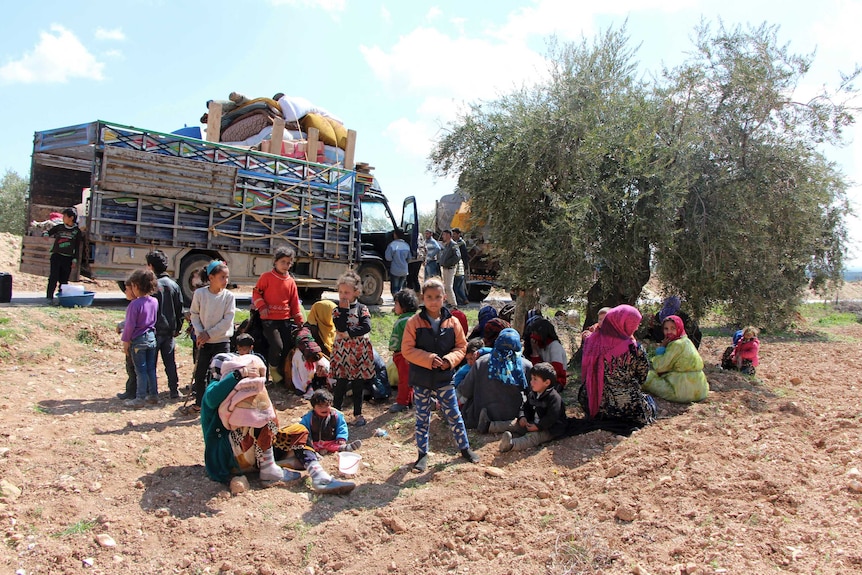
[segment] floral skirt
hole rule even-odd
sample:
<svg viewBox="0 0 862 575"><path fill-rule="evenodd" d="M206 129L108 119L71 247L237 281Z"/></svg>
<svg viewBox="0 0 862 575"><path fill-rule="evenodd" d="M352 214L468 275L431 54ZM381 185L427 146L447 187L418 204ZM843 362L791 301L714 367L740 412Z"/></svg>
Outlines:
<svg viewBox="0 0 862 575"><path fill-rule="evenodd" d="M373 379L375 375L372 344L369 338L364 336L355 338L336 338L333 347L333 354L330 366L330 377L335 379L364 380Z"/></svg>

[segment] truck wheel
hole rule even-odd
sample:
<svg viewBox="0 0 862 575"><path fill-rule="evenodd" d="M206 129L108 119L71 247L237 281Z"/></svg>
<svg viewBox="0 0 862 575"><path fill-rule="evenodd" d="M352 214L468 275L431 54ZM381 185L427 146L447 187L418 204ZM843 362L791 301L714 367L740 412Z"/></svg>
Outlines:
<svg viewBox="0 0 862 575"><path fill-rule="evenodd" d="M358 300L366 305L378 305L382 302L381 298L384 282L384 276L382 271L377 266L371 265L364 265L359 268L358 273L363 283L362 294Z"/></svg>
<svg viewBox="0 0 862 575"><path fill-rule="evenodd" d="M194 277L199 270L207 265L213 258L205 255L199 254L190 257L183 261L180 276L178 279L178 283L183 296L184 306L190 306L197 283L197 278Z"/></svg>
<svg viewBox="0 0 862 575"><path fill-rule="evenodd" d="M306 305L314 303L320 300L325 290L321 288L299 288L298 291L299 296L302 301L302 303Z"/></svg>
<svg viewBox="0 0 862 575"><path fill-rule="evenodd" d="M490 286L480 285L470 285L467 290L468 296L469 301L474 302L482 302L489 294L491 290Z"/></svg>

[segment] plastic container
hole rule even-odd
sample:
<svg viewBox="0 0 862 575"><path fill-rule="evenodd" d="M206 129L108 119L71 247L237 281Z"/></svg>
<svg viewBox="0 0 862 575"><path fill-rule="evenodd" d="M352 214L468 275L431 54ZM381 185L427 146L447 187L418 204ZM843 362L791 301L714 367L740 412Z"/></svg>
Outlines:
<svg viewBox="0 0 862 575"><path fill-rule="evenodd" d="M64 296L79 296L84 294L85 290L84 286L80 285L72 284L64 284L60 286L60 293Z"/></svg>
<svg viewBox="0 0 862 575"><path fill-rule="evenodd" d="M89 307L94 300L95 292L86 291L79 295L68 295L62 294L57 298L61 306L69 308L78 307Z"/></svg>
<svg viewBox="0 0 862 575"><path fill-rule="evenodd" d="M351 476L356 474L359 470L360 462L362 458L360 454L353 452L337 452L338 462L338 469L341 474Z"/></svg>
<svg viewBox="0 0 862 575"><path fill-rule="evenodd" d="M388 432L384 429L382 428L377 428L373 434L377 437L384 437L388 436Z"/></svg>

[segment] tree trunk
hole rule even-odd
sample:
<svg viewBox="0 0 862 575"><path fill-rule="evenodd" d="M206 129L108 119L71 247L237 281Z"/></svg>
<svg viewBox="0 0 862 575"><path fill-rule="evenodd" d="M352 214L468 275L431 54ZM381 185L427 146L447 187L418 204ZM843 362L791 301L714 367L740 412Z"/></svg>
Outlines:
<svg viewBox="0 0 862 575"><path fill-rule="evenodd" d="M524 331L525 323L527 312L535 308L539 300L538 290L535 288L520 291L516 301L516 305L512 320L512 327L523 335Z"/></svg>

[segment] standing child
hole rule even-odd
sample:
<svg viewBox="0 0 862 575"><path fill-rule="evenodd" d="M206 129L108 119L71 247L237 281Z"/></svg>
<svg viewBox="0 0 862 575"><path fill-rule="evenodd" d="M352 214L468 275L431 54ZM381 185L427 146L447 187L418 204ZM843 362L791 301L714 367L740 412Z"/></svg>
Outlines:
<svg viewBox="0 0 862 575"><path fill-rule="evenodd" d="M127 377L125 385L125 391L116 394L117 398L121 400L126 400L135 398L137 394L137 381L134 368L134 363L130 354L125 354L125 365ZM124 287L124 293L127 300L131 301L135 299L131 284L126 283ZM117 323L116 331L119 335L123 333L125 325L125 320Z"/></svg>
<svg viewBox="0 0 862 575"><path fill-rule="evenodd" d="M365 425L366 421L362 414L363 393L367 382L375 377L373 358L373 349L369 334L371 330L371 319L369 309L357 300L361 292L361 280L357 273L351 270L342 275L337 282L339 301L338 307L333 310L333 319L336 330L336 338L333 345L333 354L330 367L331 376L335 379L333 406L337 409L341 409L348 385L352 389L354 425L359 426Z"/></svg>
<svg viewBox="0 0 862 575"><path fill-rule="evenodd" d="M155 274L148 270L135 270L126 282L130 287L134 299L127 306L125 322L121 339L124 343L124 352L132 357L137 384L135 398L125 399L124 406L137 409L147 404L158 404L158 395L156 377L156 345L155 328L158 312L158 302L150 295L158 289Z"/></svg>
<svg viewBox="0 0 862 575"><path fill-rule="evenodd" d="M721 366L724 369L734 369L739 371L744 374L754 376L756 372L756 368L759 364L759 349L758 330L752 326L748 326L742 330L738 331L733 342L734 345L727 348L723 354Z"/></svg>
<svg viewBox="0 0 862 575"><path fill-rule="evenodd" d="M184 320L182 295L178 285L167 272L168 261L165 253L160 250L154 250L146 255L148 269L156 275L158 288L154 295L158 303L158 316L155 329L157 350L161 356L168 382L169 391L171 399L176 399L180 397L178 386L179 379L175 359L175 339L180 333Z"/></svg>
<svg viewBox="0 0 862 575"><path fill-rule="evenodd" d="M394 294L394 303L393 312L398 315L391 334L389 344L389 349L393 354L392 359L398 371L398 386L396 403L392 405L389 411L395 413L406 411L412 403L413 395L412 388L409 384L409 364L401 352L403 336L407 321L415 314L418 307L418 302L416 294L412 289L405 289Z"/></svg>
<svg viewBox="0 0 862 575"><path fill-rule="evenodd" d="M196 335L195 344L198 350L194 375L194 384L195 404L187 408L187 413L192 414L200 413L203 396L207 386L207 375L211 360L216 354L230 352L230 339L233 334L235 310L235 297L227 288L229 277L229 269L223 261L213 260L201 271L201 280L205 285L195 290L190 308L190 320Z"/></svg>
<svg viewBox="0 0 862 575"><path fill-rule="evenodd" d="M67 208L62 211L63 223L55 226L43 234L54 238L54 243L51 249L50 266L50 271L46 295L47 299L52 300L54 295L54 291L58 284L61 286L68 283L73 265L77 262L82 235L77 223L77 211L73 208Z"/></svg>
<svg viewBox="0 0 862 575"><path fill-rule="evenodd" d="M407 321L400 351L410 364L410 383L413 388L413 398L416 409L416 424L415 437L419 455L413 466L413 472L422 473L427 469L427 459L432 399L437 399L441 413L449 425L463 458L477 464L480 458L470 449L468 437L458 405L455 390L451 382L454 369L464 357L467 344L463 328L444 306L444 285L439 279L434 278L424 281L422 289L423 305L419 312Z"/></svg>
<svg viewBox="0 0 862 575"><path fill-rule="evenodd" d="M312 409L301 418L300 422L309 432L313 448L319 453L350 451L358 450L361 446L362 442L358 440L348 443L348 428L343 414L338 410L332 407L333 396L327 389L320 389L313 392L310 399Z"/></svg>

